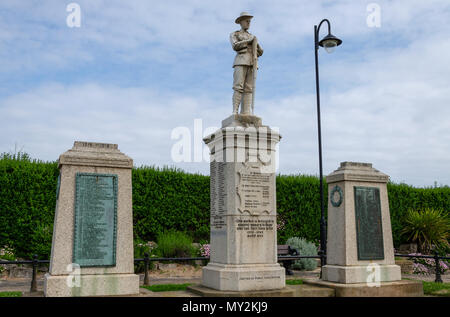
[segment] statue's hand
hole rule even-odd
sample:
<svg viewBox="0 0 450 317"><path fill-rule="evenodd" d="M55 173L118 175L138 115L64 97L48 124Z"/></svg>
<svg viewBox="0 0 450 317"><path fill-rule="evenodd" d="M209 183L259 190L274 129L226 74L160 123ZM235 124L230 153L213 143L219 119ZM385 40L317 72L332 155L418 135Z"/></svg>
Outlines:
<svg viewBox="0 0 450 317"><path fill-rule="evenodd" d="M253 35L251 35L249 39L248 38L247 42L250 43L255 39L257 38Z"/></svg>

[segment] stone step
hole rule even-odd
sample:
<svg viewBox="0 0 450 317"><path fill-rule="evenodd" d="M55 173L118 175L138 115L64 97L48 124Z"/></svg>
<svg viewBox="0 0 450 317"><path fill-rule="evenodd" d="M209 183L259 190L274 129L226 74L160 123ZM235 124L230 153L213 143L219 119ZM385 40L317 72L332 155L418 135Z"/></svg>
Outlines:
<svg viewBox="0 0 450 317"><path fill-rule="evenodd" d="M288 285L282 289L251 291L221 291L206 287L200 284L187 286L187 290L197 295L204 297L294 297L295 291L292 285Z"/></svg>
<svg viewBox="0 0 450 317"><path fill-rule="evenodd" d="M290 285L290 287L294 288L295 292L294 297L335 297L335 290L332 288L322 287L311 285L306 284L303 284L299 285Z"/></svg>
<svg viewBox="0 0 450 317"><path fill-rule="evenodd" d="M201 285L193 285L188 287L188 291L190 291L197 295L211 297L261 297L259 296L268 297L335 297L335 290L331 288L309 285L302 284L300 285L286 285L285 289L278 290L256 291L244 291L240 292L226 291L219 291L208 288Z"/></svg>
<svg viewBox="0 0 450 317"><path fill-rule="evenodd" d="M380 282L379 285L370 285L367 283L357 283L349 284L337 283L315 279L304 279L303 282L308 285L314 286L331 288L335 290L336 297L423 297L423 286L421 281L403 280L388 282Z"/></svg>

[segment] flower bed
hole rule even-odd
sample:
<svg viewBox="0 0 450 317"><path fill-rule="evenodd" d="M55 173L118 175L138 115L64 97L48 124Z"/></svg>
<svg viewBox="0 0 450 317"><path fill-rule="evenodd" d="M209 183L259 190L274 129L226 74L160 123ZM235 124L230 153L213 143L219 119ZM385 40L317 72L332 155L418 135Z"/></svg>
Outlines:
<svg viewBox="0 0 450 317"><path fill-rule="evenodd" d="M435 274L435 266L436 268L435 260L431 258L411 258L414 263L413 264L413 273L416 274ZM444 274L450 270L450 263L447 261L443 260L439 260L441 274ZM408 255L423 255L420 253L412 253Z"/></svg>

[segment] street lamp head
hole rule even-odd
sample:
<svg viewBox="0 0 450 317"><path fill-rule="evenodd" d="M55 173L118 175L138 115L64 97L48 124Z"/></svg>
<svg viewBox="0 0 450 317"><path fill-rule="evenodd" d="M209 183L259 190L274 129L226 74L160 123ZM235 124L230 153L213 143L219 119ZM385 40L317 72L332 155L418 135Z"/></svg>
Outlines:
<svg viewBox="0 0 450 317"><path fill-rule="evenodd" d="M319 43L319 46L324 47L325 49L328 53L332 53L335 49L335 48L341 44L342 44L342 40L341 40L330 33L322 39Z"/></svg>

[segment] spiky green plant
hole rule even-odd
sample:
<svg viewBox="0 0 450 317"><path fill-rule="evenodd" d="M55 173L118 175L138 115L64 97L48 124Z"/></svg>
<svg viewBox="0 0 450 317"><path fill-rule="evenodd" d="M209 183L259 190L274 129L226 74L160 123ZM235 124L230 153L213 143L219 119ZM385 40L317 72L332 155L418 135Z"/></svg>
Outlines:
<svg viewBox="0 0 450 317"><path fill-rule="evenodd" d="M420 253L430 253L433 244L438 247L443 246L449 247L448 239L450 238L450 223L448 215L439 210L430 208L426 208L422 210L408 210L405 220L405 225L402 231L409 241L417 242Z"/></svg>

